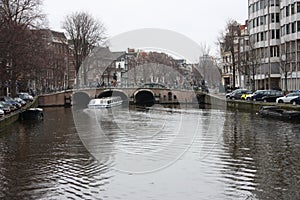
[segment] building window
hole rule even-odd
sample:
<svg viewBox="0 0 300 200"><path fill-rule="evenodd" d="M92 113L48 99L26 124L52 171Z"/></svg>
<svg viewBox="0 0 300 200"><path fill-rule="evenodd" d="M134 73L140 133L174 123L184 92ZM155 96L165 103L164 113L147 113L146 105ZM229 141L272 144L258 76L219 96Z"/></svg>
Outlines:
<svg viewBox="0 0 300 200"><path fill-rule="evenodd" d="M297 2L297 13L300 13L300 2Z"/></svg>
<svg viewBox="0 0 300 200"><path fill-rule="evenodd" d="M266 8L266 1L265 0L261 0L260 3L260 9L262 9Z"/></svg>
<svg viewBox="0 0 300 200"><path fill-rule="evenodd" d="M300 40L297 40L297 47L298 45L297 49L300 50ZM299 55L300 57L300 54L298 54ZM300 60L299 58L298 60ZM299 67L299 69L300 69L300 68Z"/></svg>
<svg viewBox="0 0 300 200"><path fill-rule="evenodd" d="M265 15L264 18L264 24L267 24L267 15Z"/></svg>
<svg viewBox="0 0 300 200"><path fill-rule="evenodd" d="M279 55L279 47L277 46L271 46L270 49L270 57L278 57Z"/></svg>
<svg viewBox="0 0 300 200"><path fill-rule="evenodd" d="M277 29L276 32L276 39L280 39L280 29Z"/></svg>
<svg viewBox="0 0 300 200"><path fill-rule="evenodd" d="M290 15L289 4L286 8L286 16L289 16Z"/></svg>
<svg viewBox="0 0 300 200"><path fill-rule="evenodd" d="M290 28L289 24L286 24L286 33L287 35L290 34Z"/></svg>
<svg viewBox="0 0 300 200"><path fill-rule="evenodd" d="M275 30L271 30L271 39L275 39Z"/></svg>
<svg viewBox="0 0 300 200"><path fill-rule="evenodd" d="M270 14L271 22L272 23L276 22L275 21L275 14L273 13Z"/></svg>
<svg viewBox="0 0 300 200"><path fill-rule="evenodd" d="M255 11L258 11L259 9L259 2L256 2L255 5Z"/></svg>
<svg viewBox="0 0 300 200"><path fill-rule="evenodd" d="M279 23L280 21L280 17L279 13L276 13L276 23Z"/></svg>
<svg viewBox="0 0 300 200"><path fill-rule="evenodd" d="M296 31L296 22L294 22L290 25L292 25L292 33L295 33Z"/></svg>
<svg viewBox="0 0 300 200"><path fill-rule="evenodd" d="M264 8L267 8L268 6L268 0L263 0L264 2Z"/></svg>
<svg viewBox="0 0 300 200"><path fill-rule="evenodd" d="M281 36L284 36L285 34L285 26L282 26L281 29Z"/></svg>
<svg viewBox="0 0 300 200"><path fill-rule="evenodd" d="M264 49L263 48L259 50L260 52L260 57L263 58L264 58Z"/></svg>
<svg viewBox="0 0 300 200"><path fill-rule="evenodd" d="M281 17L282 20L285 16L285 12L284 14L285 9L280 9Z"/></svg>
<svg viewBox="0 0 300 200"><path fill-rule="evenodd" d="M260 25L264 25L264 16L261 16L260 19Z"/></svg>
<svg viewBox="0 0 300 200"><path fill-rule="evenodd" d="M291 4L291 15L295 14L295 4Z"/></svg>
<svg viewBox="0 0 300 200"><path fill-rule="evenodd" d="M300 32L300 21L297 21L297 32Z"/></svg>

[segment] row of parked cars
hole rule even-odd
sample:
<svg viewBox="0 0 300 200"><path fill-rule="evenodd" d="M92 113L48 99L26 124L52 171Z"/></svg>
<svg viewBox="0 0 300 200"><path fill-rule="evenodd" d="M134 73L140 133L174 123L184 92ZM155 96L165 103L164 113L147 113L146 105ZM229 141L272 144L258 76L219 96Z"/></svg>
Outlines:
<svg viewBox="0 0 300 200"><path fill-rule="evenodd" d="M238 89L226 94L226 98L228 98L234 100L241 100L260 101L267 102L286 103L291 103L295 105L297 104L300 105L300 91L296 91L285 95L284 92L276 90L258 90L254 92L251 91L246 89Z"/></svg>
<svg viewBox="0 0 300 200"><path fill-rule="evenodd" d="M29 102L33 101L33 96L32 96L27 93L20 93L14 98L7 96L0 96L0 117L2 117L12 112L16 111L20 109L24 106Z"/></svg>

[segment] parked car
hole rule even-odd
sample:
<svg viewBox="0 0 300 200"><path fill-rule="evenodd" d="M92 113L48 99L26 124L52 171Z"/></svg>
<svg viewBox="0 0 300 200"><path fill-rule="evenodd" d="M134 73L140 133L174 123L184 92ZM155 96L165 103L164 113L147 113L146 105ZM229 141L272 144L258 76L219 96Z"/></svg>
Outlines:
<svg viewBox="0 0 300 200"><path fill-rule="evenodd" d="M22 107L23 106L19 103L15 101L10 97L6 96L1 96L0 99L0 101L5 101L5 102L10 104L17 108L18 109Z"/></svg>
<svg viewBox="0 0 300 200"><path fill-rule="evenodd" d="M292 93L285 95L287 96L280 97L276 99L276 103L291 103L291 100L296 98L300 96L300 93L298 92L296 93Z"/></svg>
<svg viewBox="0 0 300 200"><path fill-rule="evenodd" d="M1 108L0 110L0 118L4 116L5 114L5 113Z"/></svg>
<svg viewBox="0 0 300 200"><path fill-rule="evenodd" d="M272 90L257 90L257 91L253 93L253 94L250 98L251 101L258 101L271 102L275 102L277 98L282 97L284 95L282 91Z"/></svg>
<svg viewBox="0 0 300 200"><path fill-rule="evenodd" d="M276 99L284 96L284 93L281 91L270 91L266 96L262 97L262 101L267 102L276 102Z"/></svg>
<svg viewBox="0 0 300 200"><path fill-rule="evenodd" d="M230 95L234 92L229 92L227 93L226 93L225 97L228 98L230 98Z"/></svg>
<svg viewBox="0 0 300 200"><path fill-rule="evenodd" d="M245 100L250 99L247 97L251 97L253 93L252 91L249 91L247 92L241 96L242 101L243 100Z"/></svg>
<svg viewBox="0 0 300 200"><path fill-rule="evenodd" d="M27 93L21 93L17 94L17 96L18 97L26 101L26 102L33 101L33 96L32 96Z"/></svg>
<svg viewBox="0 0 300 200"><path fill-rule="evenodd" d="M259 90L255 91L250 97L250 100L253 101L261 100L261 98L265 95L267 90Z"/></svg>
<svg viewBox="0 0 300 200"><path fill-rule="evenodd" d="M18 102L19 103L23 106L27 105L26 104L26 103L27 102L22 99L17 97L13 99L15 100L14 101Z"/></svg>
<svg viewBox="0 0 300 200"><path fill-rule="evenodd" d="M297 97L293 99L290 101L293 105L300 105L300 97Z"/></svg>
<svg viewBox="0 0 300 200"><path fill-rule="evenodd" d="M241 99L241 97L242 95L247 93L251 93L252 92L246 89L236 89L238 90L234 90L230 95L229 98L234 100L237 99Z"/></svg>
<svg viewBox="0 0 300 200"><path fill-rule="evenodd" d="M1 101L2 105L4 105L10 108L11 111L16 111L17 109L17 107L10 103L3 101Z"/></svg>
<svg viewBox="0 0 300 200"><path fill-rule="evenodd" d="M9 114L11 112L10 105L9 105L4 102L1 102L0 100L0 109L4 111L6 113L4 114Z"/></svg>

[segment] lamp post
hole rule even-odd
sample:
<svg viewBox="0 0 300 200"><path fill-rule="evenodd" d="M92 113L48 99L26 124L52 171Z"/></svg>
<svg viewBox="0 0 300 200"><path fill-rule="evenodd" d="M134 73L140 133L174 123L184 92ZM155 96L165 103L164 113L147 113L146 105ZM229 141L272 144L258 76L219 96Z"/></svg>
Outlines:
<svg viewBox="0 0 300 200"><path fill-rule="evenodd" d="M126 53L125 55L125 72L124 70L125 78L125 86L127 89L128 85L128 78L129 80L128 75L128 59Z"/></svg>
<svg viewBox="0 0 300 200"><path fill-rule="evenodd" d="M284 72L284 73L285 81L284 79L285 85L285 92L289 91L288 90L287 85L287 75L286 60L286 55L284 55L286 54L282 55L281 59L282 61Z"/></svg>

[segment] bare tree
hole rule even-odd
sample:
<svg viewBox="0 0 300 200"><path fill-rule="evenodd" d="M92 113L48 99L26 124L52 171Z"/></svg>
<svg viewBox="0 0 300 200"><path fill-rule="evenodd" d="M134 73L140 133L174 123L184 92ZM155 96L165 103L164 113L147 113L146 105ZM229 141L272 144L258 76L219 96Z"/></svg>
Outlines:
<svg viewBox="0 0 300 200"><path fill-rule="evenodd" d="M253 75L252 76L252 91L255 91L255 88L259 86L257 86L255 84L255 77L257 74L257 70L261 64L262 62L262 55L258 53L257 52L255 46L255 40L253 36L251 37L249 37L249 49L248 53L249 59L248 57L249 63L249 74Z"/></svg>
<svg viewBox="0 0 300 200"><path fill-rule="evenodd" d="M23 26L23 28L34 27L38 27L42 25L45 21L45 16L42 11L41 7L42 3L42 0L0 0L0 10L2 22L2 25L11 26L9 25L14 25L18 24Z"/></svg>
<svg viewBox="0 0 300 200"><path fill-rule="evenodd" d="M211 49L211 48L206 42L202 42L201 44L200 42L201 55L210 55Z"/></svg>
<svg viewBox="0 0 300 200"><path fill-rule="evenodd" d="M237 21L230 19L227 23L224 32L221 33L219 39L219 44L222 45L224 51L227 51L231 53L232 58L233 76L233 87L237 86L236 85L236 79L235 75L236 71L236 66L235 49L235 40L239 37L241 33L240 29L240 25Z"/></svg>
<svg viewBox="0 0 300 200"><path fill-rule="evenodd" d="M284 41L283 44L280 45L280 56L278 58L278 62L280 66L281 73L285 74L284 75L284 91L287 92L288 92L288 73L290 70L290 66L289 64L291 60L293 60L287 51L286 41Z"/></svg>
<svg viewBox="0 0 300 200"><path fill-rule="evenodd" d="M211 70L212 66L212 62L209 62L210 52L211 51L210 46L205 43L202 43L200 44L201 52L199 63L198 69L204 80L203 79L203 83L205 86L205 81L208 81L208 70Z"/></svg>
<svg viewBox="0 0 300 200"><path fill-rule="evenodd" d="M95 46L100 46L105 42L106 38L106 29L103 23L95 18L89 14L85 12L76 12L72 14L67 15L62 27L64 28L67 34L71 41L73 49L73 54L75 61L75 67L76 73L77 75L81 65L84 60ZM84 69L82 70L86 71L89 69ZM86 79L83 80L86 82Z"/></svg>
<svg viewBox="0 0 300 200"><path fill-rule="evenodd" d="M132 81L136 84L140 84L148 82L152 82L161 83L171 86L177 86L181 84L188 81L184 77L184 72L179 63L184 60L176 60L172 57L165 53L153 51L149 52L139 52L134 59L129 60L129 69L130 67L129 75L133 80Z"/></svg>
<svg viewBox="0 0 300 200"><path fill-rule="evenodd" d="M0 62L2 63L0 72L2 79L2 84L10 88L10 92L14 95L17 89L17 85L21 82L25 80L25 77L29 77L31 72L34 65L29 58L35 55L36 47L35 43L32 42L32 35L29 29L35 27L37 27L43 23L45 16L41 11L42 1L40 0L0 0L0 53L1 51Z"/></svg>

